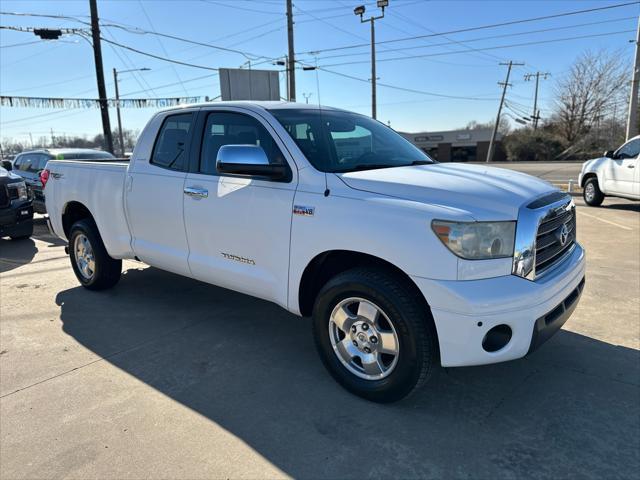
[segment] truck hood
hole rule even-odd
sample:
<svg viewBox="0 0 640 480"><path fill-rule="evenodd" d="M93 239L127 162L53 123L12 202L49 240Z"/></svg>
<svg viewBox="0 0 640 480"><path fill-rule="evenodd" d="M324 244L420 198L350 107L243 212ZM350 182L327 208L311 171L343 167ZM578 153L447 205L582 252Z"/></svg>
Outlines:
<svg viewBox="0 0 640 480"><path fill-rule="evenodd" d="M346 185L353 189L391 196L413 201L452 208L465 212L477 220L517 220L519 207L533 199L557 189L547 182L532 176L511 170L485 166L454 163L441 163L425 165L390 168L343 173L338 175Z"/></svg>

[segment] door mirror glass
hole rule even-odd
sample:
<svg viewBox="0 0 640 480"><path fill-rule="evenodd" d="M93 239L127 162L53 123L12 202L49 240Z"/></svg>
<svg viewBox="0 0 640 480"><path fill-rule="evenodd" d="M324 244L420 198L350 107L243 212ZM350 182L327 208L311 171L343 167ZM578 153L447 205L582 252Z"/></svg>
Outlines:
<svg viewBox="0 0 640 480"><path fill-rule="evenodd" d="M5 170L10 171L12 170L12 165L11 161L7 160L3 160L2 162L2 166Z"/></svg>
<svg viewBox="0 0 640 480"><path fill-rule="evenodd" d="M608 150L604 152L603 156L607 158L614 158L614 151L612 150Z"/></svg>
<svg viewBox="0 0 640 480"><path fill-rule="evenodd" d="M283 178L286 174L286 167L282 164L270 164L269 160L263 148L258 145L222 145L218 151L216 161L216 168L218 173L236 175L263 176L275 179Z"/></svg>

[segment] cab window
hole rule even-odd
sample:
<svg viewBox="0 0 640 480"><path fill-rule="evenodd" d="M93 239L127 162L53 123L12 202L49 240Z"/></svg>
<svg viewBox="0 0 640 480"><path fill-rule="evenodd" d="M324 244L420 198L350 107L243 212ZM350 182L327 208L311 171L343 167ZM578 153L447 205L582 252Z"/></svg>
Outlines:
<svg viewBox="0 0 640 480"><path fill-rule="evenodd" d="M217 155L220 148L225 145L257 145L263 148L270 163L275 164L285 164L286 162L282 153L271 135L262 124L252 117L244 114L228 112L213 112L208 115L205 127L202 145L199 168L200 173L215 175Z"/></svg>
<svg viewBox="0 0 640 480"><path fill-rule="evenodd" d="M621 147L616 153L615 158L618 159L623 159L636 158L640 153L640 138L630 141Z"/></svg>
<svg viewBox="0 0 640 480"><path fill-rule="evenodd" d="M187 169L188 147L188 143L193 122L193 113L185 113L181 114L168 116L165 120L156 141L150 163L165 168L173 170L184 171Z"/></svg>

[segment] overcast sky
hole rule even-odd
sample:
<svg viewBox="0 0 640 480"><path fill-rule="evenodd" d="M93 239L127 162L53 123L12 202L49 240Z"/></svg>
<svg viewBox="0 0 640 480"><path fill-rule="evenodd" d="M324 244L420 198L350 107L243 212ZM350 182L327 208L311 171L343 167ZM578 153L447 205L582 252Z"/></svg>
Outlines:
<svg viewBox="0 0 640 480"><path fill-rule="evenodd" d="M379 82L378 95L378 119L402 131L435 131L462 127L471 120L490 121L494 117L506 68L498 62L509 60L524 62L527 66L514 68L507 98L523 114L532 110L534 83L524 81L524 74L538 71L552 74L539 86L543 117L551 112L550 98L555 82L564 75L576 57L586 49L617 51L631 71L635 31L640 7L637 3L619 8L398 42L387 41L620 4L625 0L456 1L391 0L384 19L376 22ZM144 52L205 67L239 67L250 58L253 68L276 68L271 60L287 52L285 0L206 0L194 1L98 0L104 37ZM325 71L296 71L298 101L304 101L303 93L310 95L310 101L370 114L369 23L362 24L352 12L358 1L334 0L295 0L295 48L300 62L322 65ZM94 61L90 45L81 37L70 35L59 41L40 41L32 34L0 29L0 95L97 98ZM187 96L216 97L221 91L216 73L206 69L177 65L102 43L108 95L113 97L112 69L151 68L148 72L121 74L119 83L122 98L139 98ZM93 135L102 131L98 109L72 110L0 107L0 137L26 140L30 131L35 139L48 134ZM1 15L3 26L86 28L89 14L89 0L43 1L1 1L1 11L69 16L73 19ZM141 129L154 109L123 109L124 128ZM235 50L231 52L155 36L141 31L154 31ZM374 2L366 2L367 15L378 12ZM285 95L284 73L280 91ZM110 117L115 128L115 110ZM335 49L360 44L357 48Z"/></svg>

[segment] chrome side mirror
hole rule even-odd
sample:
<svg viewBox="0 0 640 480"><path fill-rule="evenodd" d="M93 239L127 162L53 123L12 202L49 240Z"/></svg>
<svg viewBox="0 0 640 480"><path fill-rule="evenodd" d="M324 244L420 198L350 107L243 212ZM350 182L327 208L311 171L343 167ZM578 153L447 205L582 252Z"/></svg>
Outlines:
<svg viewBox="0 0 640 480"><path fill-rule="evenodd" d="M281 180L285 178L287 174L286 166L282 164L271 164L263 148L258 145L224 145L219 148L216 160L216 169L219 173L232 175L251 176L258 176L267 177L274 180Z"/></svg>

